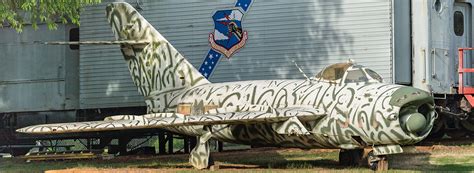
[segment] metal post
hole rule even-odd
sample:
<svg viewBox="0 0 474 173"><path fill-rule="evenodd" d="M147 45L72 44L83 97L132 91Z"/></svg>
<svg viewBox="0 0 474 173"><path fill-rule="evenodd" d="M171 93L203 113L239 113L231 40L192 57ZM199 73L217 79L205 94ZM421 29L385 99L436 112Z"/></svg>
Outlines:
<svg viewBox="0 0 474 173"><path fill-rule="evenodd" d="M87 141L87 146L86 146L89 151L91 150L91 138L88 138Z"/></svg>
<svg viewBox="0 0 474 173"><path fill-rule="evenodd" d="M190 148L191 150L195 148L197 144L197 137L193 136L192 136L189 138L190 142Z"/></svg>
<svg viewBox="0 0 474 173"><path fill-rule="evenodd" d="M118 141L118 148L120 149L118 149L120 153L120 155L126 155L127 151L127 145L130 140L129 138L119 138Z"/></svg>
<svg viewBox="0 0 474 173"><path fill-rule="evenodd" d="M173 141L173 134L170 132L169 131L167 136L168 140L168 154L173 154L173 148L174 150Z"/></svg>
<svg viewBox="0 0 474 173"><path fill-rule="evenodd" d="M165 138L164 133L165 132L162 131L158 132L159 150L159 154L164 154L166 153L165 148Z"/></svg>
<svg viewBox="0 0 474 173"><path fill-rule="evenodd" d="M218 152L222 152L223 150L223 142L221 141L217 141L218 148Z"/></svg>
<svg viewBox="0 0 474 173"><path fill-rule="evenodd" d="M187 136L183 136L184 145L183 149L184 147L184 153L189 153L190 150L189 145L189 141L190 143L189 138L191 137Z"/></svg>

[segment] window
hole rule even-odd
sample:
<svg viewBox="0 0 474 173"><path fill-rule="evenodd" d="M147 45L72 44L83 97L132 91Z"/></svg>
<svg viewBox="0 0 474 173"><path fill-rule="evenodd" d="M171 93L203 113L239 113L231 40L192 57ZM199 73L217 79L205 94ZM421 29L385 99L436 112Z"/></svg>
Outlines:
<svg viewBox="0 0 474 173"><path fill-rule="evenodd" d="M435 0L434 7L436 11L436 12L440 13L441 11L441 4L440 0Z"/></svg>
<svg viewBox="0 0 474 173"><path fill-rule="evenodd" d="M340 63L336 64L329 66L319 73L318 74L315 78L319 78L332 81L338 80L342 78L345 72L352 64L350 63Z"/></svg>
<svg viewBox="0 0 474 173"><path fill-rule="evenodd" d="M368 78L366 77L364 72L360 69L355 69L357 70L348 70L347 73L346 78L344 82L347 83L366 82L368 81Z"/></svg>
<svg viewBox="0 0 474 173"><path fill-rule="evenodd" d="M69 30L69 41L79 41L79 28L73 28ZM77 50L79 49L79 45L69 45L70 49L73 50Z"/></svg>
<svg viewBox="0 0 474 173"><path fill-rule="evenodd" d="M464 17L462 12L460 11L455 11L454 16L454 32L456 36L462 36L464 32Z"/></svg>
<svg viewBox="0 0 474 173"><path fill-rule="evenodd" d="M365 70L370 77L380 82L383 82L383 80L381 76L377 73L370 69L365 69Z"/></svg>

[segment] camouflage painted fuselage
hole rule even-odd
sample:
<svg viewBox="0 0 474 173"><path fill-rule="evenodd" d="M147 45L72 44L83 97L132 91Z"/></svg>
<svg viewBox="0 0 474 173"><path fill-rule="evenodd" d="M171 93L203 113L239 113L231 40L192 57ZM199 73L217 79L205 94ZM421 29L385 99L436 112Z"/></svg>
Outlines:
<svg viewBox="0 0 474 173"><path fill-rule="evenodd" d="M284 134L279 134L272 128L272 124L222 125L212 126L212 137L216 139L229 142L255 145L310 148L349 148L362 147L368 145L375 145L399 143L401 140L405 144L415 143L422 139L425 134L418 136L406 134L400 126L399 117L400 106L390 104L392 97L397 90L413 90L411 97L426 95L427 93L398 85L375 83L366 83L332 84L323 82L300 80L270 80L266 81L247 81L201 85L182 91L152 95L146 98L150 113L161 112L175 112L179 104L187 104L192 105L193 115L204 113L204 107L215 104L220 112L236 112L257 111L252 106L279 108L286 107L310 107L326 111L327 116L315 121L305 122L304 126L312 133L308 135L291 136ZM195 136L203 135L202 126L173 127L168 130Z"/></svg>

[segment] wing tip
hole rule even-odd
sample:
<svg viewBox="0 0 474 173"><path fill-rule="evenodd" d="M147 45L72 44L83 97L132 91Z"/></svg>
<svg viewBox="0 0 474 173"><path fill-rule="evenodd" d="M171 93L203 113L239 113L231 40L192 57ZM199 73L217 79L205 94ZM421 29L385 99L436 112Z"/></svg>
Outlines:
<svg viewBox="0 0 474 173"><path fill-rule="evenodd" d="M22 128L14 130L18 133L26 133L26 132L25 128Z"/></svg>

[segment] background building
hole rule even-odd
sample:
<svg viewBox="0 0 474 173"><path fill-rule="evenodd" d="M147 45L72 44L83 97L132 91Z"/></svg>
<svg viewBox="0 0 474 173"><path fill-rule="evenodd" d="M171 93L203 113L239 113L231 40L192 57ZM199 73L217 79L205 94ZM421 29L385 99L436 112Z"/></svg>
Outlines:
<svg viewBox="0 0 474 173"><path fill-rule="evenodd" d="M472 6L469 0L460 2L452 0L403 1L390 0L276 1L254 0L242 18L242 29L249 34L245 46L228 58L221 58L210 79L211 83L241 80L276 79L300 79L304 78L292 61L296 62L309 77L313 76L327 65L352 59L357 63L371 68L383 76L385 82L414 86L434 93L441 117L435 128L436 136L442 136L446 131L453 137L472 136L474 129L474 117L466 96L473 94L459 92L458 69L458 47L472 47ZM0 28L0 60L0 138L10 140L0 140L10 144L19 138L13 131L17 128L33 124L72 121L97 120L109 115L120 114L145 114L144 100L133 83L118 45L47 46L33 43L37 41L110 40L115 40L105 17L105 6L112 0L103 0L103 3L86 8L82 14L80 30L70 25L60 25L56 31L48 31L42 24L37 32L27 26L21 35L9 28ZM233 9L239 1L229 0L210 1L200 0L179 1L161 0L126 0L132 5L198 69L210 50L209 34L214 32L213 13L219 10ZM474 81L471 74L467 74L463 85L472 85ZM466 53L464 63L472 68L471 53Z"/></svg>

